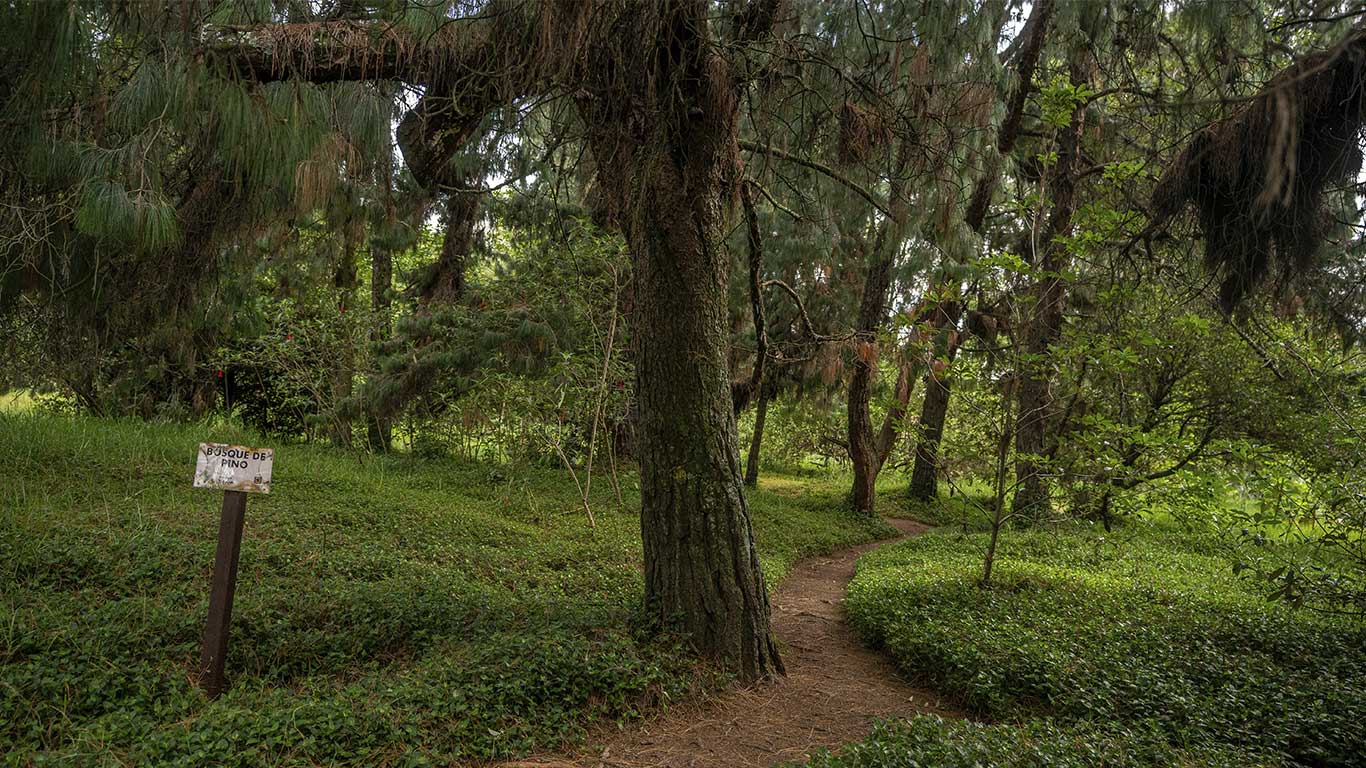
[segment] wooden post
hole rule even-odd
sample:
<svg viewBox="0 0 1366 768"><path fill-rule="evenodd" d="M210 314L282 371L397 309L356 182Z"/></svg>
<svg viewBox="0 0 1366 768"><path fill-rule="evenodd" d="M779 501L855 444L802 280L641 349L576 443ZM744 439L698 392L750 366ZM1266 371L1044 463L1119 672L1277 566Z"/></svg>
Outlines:
<svg viewBox="0 0 1366 768"><path fill-rule="evenodd" d="M225 690L224 667L228 649L229 631L247 497L245 492L229 490L224 495L212 580L208 614L201 655L201 684L210 699L215 699Z"/></svg>

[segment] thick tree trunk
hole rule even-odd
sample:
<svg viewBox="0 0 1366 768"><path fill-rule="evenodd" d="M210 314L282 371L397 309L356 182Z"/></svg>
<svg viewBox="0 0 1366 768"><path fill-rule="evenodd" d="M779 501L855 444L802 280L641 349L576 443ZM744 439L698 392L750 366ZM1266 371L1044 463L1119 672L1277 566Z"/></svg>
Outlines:
<svg viewBox="0 0 1366 768"><path fill-rule="evenodd" d="M439 182L449 149L466 141L484 113L530 94L571 93L582 114L602 191L597 213L622 229L634 258L636 358L646 605L662 624L680 628L700 651L748 680L782 671L770 630L768 597L755 551L744 495L726 358L728 261L722 243L741 173L737 142L737 75L711 31L713 6L704 0L667 3L499 3L472 18L453 21L426 41L411 40L400 30L354 29L354 22L335 22L299 36L284 24L245 29L206 29L202 38L213 56L264 82L294 74L315 80L396 79L454 92L450 105L429 105L412 123L423 130L399 131L405 157L420 183ZM775 2L758 2L735 23L734 43L763 36L777 19Z"/></svg>
<svg viewBox="0 0 1366 768"><path fill-rule="evenodd" d="M716 53L707 25L708 4L693 2L667 6L631 5L634 15L625 26L642 39L639 46L596 52L609 60L589 59L590 71L607 79L590 81L589 90L604 88L604 97L580 101L603 192L603 215L621 226L634 259L633 296L642 510L646 607L664 626L673 626L689 638L698 650L749 681L783 671L771 632L769 600L755 549L743 486L727 356L729 259L724 243L742 174L736 142L738 111L732 70ZM621 72L636 74L623 83Z"/></svg>
<svg viewBox="0 0 1366 768"><path fill-rule="evenodd" d="M646 569L646 600L651 612L667 623L677 620L699 649L751 680L782 670L769 627L769 602L754 545L739 464L738 442L725 355L727 344L726 257L721 241L719 164L704 158L725 148L705 145L734 137L726 134L690 149L701 161L678 169L665 160L646 171L644 194L627 237L636 257L636 328L641 340L636 368L640 415L642 507L641 520Z"/></svg>

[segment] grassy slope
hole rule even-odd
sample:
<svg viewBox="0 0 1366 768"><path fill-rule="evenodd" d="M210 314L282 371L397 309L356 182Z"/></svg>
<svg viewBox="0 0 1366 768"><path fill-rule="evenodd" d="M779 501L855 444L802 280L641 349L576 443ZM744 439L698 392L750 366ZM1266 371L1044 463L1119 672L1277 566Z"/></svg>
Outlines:
<svg viewBox="0 0 1366 768"><path fill-rule="evenodd" d="M814 764L844 768L901 765L1244 765L1259 764L1354 765L1366 752L1366 634L1361 626L1272 605L1235 577L1210 541L1171 527L1153 530L1137 523L1110 535L1088 527L1004 534L992 590L977 586L985 537L944 530L866 555L851 589L849 607L856 624L871 641L882 645L921 682L956 695L970 712L1003 725L956 725L923 719L904 726L889 726L838 758L822 758Z"/></svg>
<svg viewBox="0 0 1366 768"><path fill-rule="evenodd" d="M511 473L497 467L356 456L321 447L284 446L277 453L273 492L250 498L228 664L234 688L217 703L207 703L193 685L220 495L188 487L198 441L261 442L235 429L0 414L0 741L4 764L285 764L421 765L465 757L511 755L576 737L593 718L628 718L709 678L665 639L650 638L635 625L640 589L638 516L615 509L608 483L593 483L597 531L588 530L572 481L557 471ZM759 551L771 581L802 556L885 535L885 524L860 522L840 511L843 486L770 479L751 499ZM625 478L626 507L638 504L633 478Z"/></svg>

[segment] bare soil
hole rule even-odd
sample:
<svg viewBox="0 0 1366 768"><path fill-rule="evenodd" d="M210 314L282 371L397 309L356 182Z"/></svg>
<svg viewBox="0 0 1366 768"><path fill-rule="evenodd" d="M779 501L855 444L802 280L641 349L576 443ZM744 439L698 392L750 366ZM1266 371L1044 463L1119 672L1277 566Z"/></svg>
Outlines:
<svg viewBox="0 0 1366 768"><path fill-rule="evenodd" d="M950 717L962 716L943 705L934 692L908 685L886 655L866 647L844 620L843 600L858 557L886 541L854 547L799 563L773 594L773 621L787 673L783 679L755 686L728 690L698 704L680 706L622 732L600 732L593 746L574 756L539 757L506 764L502 768L686 768L762 766L805 759L819 748L833 748L866 737L875 718L905 717L921 713L936 713ZM924 532L929 527L909 520L890 520L902 533L895 541Z"/></svg>

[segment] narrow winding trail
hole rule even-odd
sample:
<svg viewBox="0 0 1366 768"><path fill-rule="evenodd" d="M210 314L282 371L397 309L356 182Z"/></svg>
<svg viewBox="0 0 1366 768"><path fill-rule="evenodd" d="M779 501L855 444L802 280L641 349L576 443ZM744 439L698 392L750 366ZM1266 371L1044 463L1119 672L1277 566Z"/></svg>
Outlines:
<svg viewBox="0 0 1366 768"><path fill-rule="evenodd" d="M832 748L866 737L873 719L931 712L953 716L953 711L940 707L936 693L908 685L885 654L867 648L844 620L843 599L858 557L871 549L924 532L929 527L909 520L888 520L903 533L899 538L854 547L800 562L773 594L773 623L788 674L781 680L754 687L730 690L697 705L679 707L618 734L592 740L596 745L575 758L542 758L507 764L503 767L578 768L659 768L756 767L803 759L820 747Z"/></svg>

